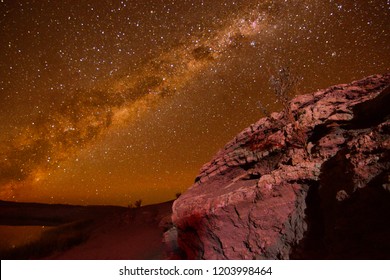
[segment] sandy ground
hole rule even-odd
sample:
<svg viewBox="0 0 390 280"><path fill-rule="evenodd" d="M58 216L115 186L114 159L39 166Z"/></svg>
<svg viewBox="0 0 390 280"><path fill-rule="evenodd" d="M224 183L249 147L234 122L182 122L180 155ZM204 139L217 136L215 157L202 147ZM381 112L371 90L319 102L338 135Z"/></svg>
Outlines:
<svg viewBox="0 0 390 280"><path fill-rule="evenodd" d="M131 260L166 259L166 254L162 240L163 236L163 230L159 226L160 220L171 215L172 201L160 204L144 206L136 209L130 209L122 207L113 208L112 206L105 206L77 208L74 206L53 206L53 211L50 211L50 206L46 211L42 211L42 207L46 208L48 205L32 205L30 204L6 205L8 213L7 219L0 219L0 224L7 224L12 216L11 222L15 227L34 224L34 226L42 225L42 221L47 221L47 217L43 213L50 213L50 220L61 220L61 217L67 217L67 223L58 225L59 228L67 225L69 221L74 223L79 221L88 220L89 221L87 228L79 229L88 236L85 241L68 249L59 251L54 251L42 258L45 259L62 260L60 259L92 260L96 259L101 260L117 260L124 259ZM28 207L29 210L27 214L19 214ZM57 214L53 217L54 209ZM30 258L29 255L21 258Z"/></svg>
<svg viewBox="0 0 390 280"><path fill-rule="evenodd" d="M134 209L136 212L134 218L134 213L124 213L115 217L109 217L98 223L87 241L64 252L53 254L46 259L101 259L99 260L111 259L115 260L122 259L132 260L139 259L143 260L154 259L165 259L164 246L162 242L162 231L158 225L162 216L170 214L170 208L168 209L161 207L157 213L156 208L144 209Z"/></svg>

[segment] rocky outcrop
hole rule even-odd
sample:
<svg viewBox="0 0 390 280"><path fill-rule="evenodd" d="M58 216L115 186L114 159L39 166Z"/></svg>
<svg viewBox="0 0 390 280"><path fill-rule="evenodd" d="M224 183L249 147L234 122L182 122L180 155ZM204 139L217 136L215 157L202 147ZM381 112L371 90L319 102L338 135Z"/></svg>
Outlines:
<svg viewBox="0 0 390 280"><path fill-rule="evenodd" d="M373 76L348 84L337 85L311 94L298 96L291 101L287 110L261 119L239 134L202 167L194 185L174 202L172 220L177 229L178 243L189 259L278 259L301 258L390 258L390 243L388 239L390 232L390 186L389 182L390 152L390 74Z"/></svg>

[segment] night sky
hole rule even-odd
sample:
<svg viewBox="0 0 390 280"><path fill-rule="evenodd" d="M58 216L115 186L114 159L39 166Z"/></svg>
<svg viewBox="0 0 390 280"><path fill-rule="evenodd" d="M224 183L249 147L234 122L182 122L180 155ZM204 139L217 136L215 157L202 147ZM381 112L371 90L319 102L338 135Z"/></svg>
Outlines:
<svg viewBox="0 0 390 280"><path fill-rule="evenodd" d="M53 203L126 205L139 199L145 204L161 202L175 198L175 193L185 191L193 182L201 166L240 131L263 116L258 106L258 100L272 111L281 109L269 87L269 77L284 65L301 78L297 93L306 93L338 83L346 83L373 74L390 71L390 0L384 0L277 0L273 1L171 0L116 1L112 0L0 0L0 199Z"/></svg>

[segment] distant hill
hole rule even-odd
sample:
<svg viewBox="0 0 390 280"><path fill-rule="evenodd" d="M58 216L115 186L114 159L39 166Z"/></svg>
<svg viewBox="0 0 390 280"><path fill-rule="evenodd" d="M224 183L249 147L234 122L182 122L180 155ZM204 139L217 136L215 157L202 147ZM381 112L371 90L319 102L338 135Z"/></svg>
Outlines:
<svg viewBox="0 0 390 280"><path fill-rule="evenodd" d="M104 216L123 212L127 210L127 207L113 206L81 206L77 205L55 204L32 203L1 201L0 199L0 225L35 225L54 226L85 219L93 219Z"/></svg>

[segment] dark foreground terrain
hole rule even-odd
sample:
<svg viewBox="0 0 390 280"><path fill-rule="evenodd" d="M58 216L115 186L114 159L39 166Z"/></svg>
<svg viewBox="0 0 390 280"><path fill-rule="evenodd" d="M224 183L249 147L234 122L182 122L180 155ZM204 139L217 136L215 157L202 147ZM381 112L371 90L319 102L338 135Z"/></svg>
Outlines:
<svg viewBox="0 0 390 280"><path fill-rule="evenodd" d="M0 201L0 259L162 259L166 258L162 240L163 232L159 224L164 217L170 217L172 202L145 206L138 208L131 208L112 206L86 206L54 205L34 203L20 203Z"/></svg>

